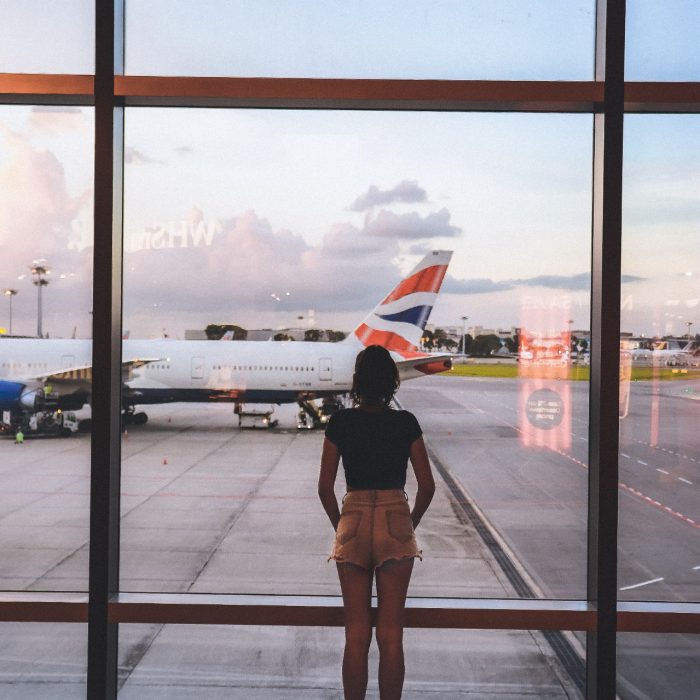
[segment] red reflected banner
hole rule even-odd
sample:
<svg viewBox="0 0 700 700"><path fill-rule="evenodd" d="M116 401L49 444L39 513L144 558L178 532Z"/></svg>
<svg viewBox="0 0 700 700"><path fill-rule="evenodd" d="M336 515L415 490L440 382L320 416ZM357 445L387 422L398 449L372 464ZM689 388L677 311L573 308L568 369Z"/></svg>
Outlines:
<svg viewBox="0 0 700 700"><path fill-rule="evenodd" d="M570 300L566 297L526 297L523 301L521 327L519 337L519 371L520 381L518 424L524 446L545 447L554 450L568 449L571 445L571 400L569 380L571 360L571 339L569 314Z"/></svg>

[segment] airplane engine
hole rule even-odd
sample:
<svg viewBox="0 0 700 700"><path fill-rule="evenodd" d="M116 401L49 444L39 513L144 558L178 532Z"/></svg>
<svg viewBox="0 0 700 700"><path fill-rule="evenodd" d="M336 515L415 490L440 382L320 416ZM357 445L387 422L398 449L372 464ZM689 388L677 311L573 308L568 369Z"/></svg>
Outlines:
<svg viewBox="0 0 700 700"><path fill-rule="evenodd" d="M19 382L5 381L0 380L0 411L28 411L32 413L59 409L64 410L78 410L87 402L88 398L86 392L75 392L63 395L45 395L42 387L32 386Z"/></svg>
<svg viewBox="0 0 700 700"><path fill-rule="evenodd" d="M443 372L452 369L452 361L449 359L445 359L418 365L416 367L417 370L425 374L431 374Z"/></svg>
<svg viewBox="0 0 700 700"><path fill-rule="evenodd" d="M9 381L0 381L0 410L35 410L37 391L22 383Z"/></svg>

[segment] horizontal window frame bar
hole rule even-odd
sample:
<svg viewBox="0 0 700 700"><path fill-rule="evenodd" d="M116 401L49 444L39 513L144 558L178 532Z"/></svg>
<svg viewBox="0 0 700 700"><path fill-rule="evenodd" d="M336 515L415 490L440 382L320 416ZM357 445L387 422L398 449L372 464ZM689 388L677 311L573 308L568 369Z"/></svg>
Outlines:
<svg viewBox="0 0 700 700"><path fill-rule="evenodd" d="M412 110L597 113L602 110L604 83L599 81L479 81L282 78L173 77L165 76L115 76L115 106L229 107ZM0 73L0 104L72 104L92 105L94 101L94 75ZM700 112L700 82L626 82L625 87L625 113L675 113Z"/></svg>
<svg viewBox="0 0 700 700"><path fill-rule="evenodd" d="M94 104L94 75L68 74L38 74L0 73L0 103L19 104L57 104L90 106Z"/></svg>
<svg viewBox="0 0 700 700"><path fill-rule="evenodd" d="M540 81L472 81L282 78L209 78L146 76L117 76L115 80L115 93L123 98L127 106L172 106L186 101L189 106L225 106L341 109L452 110L545 111L588 112L602 108L603 84L592 82Z"/></svg>
<svg viewBox="0 0 700 700"><path fill-rule="evenodd" d="M112 623L207 624L281 626L343 626L342 599L338 596L313 596L149 593L120 593L109 602L109 618ZM410 628L437 629L472 629L596 631L597 609L588 602L541 599L464 599L415 597L407 599L406 626ZM87 623L87 593L9 592L0 594L0 622ZM618 606L618 632L700 634L700 603L620 602Z"/></svg>

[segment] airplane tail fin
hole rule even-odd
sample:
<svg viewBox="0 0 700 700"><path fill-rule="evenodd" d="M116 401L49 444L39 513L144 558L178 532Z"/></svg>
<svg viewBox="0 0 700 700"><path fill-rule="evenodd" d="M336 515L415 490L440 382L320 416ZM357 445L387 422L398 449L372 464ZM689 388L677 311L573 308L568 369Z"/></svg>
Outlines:
<svg viewBox="0 0 700 700"><path fill-rule="evenodd" d="M432 251L426 255L406 277L400 281L351 334L348 338L365 346L376 344L382 346L391 351L404 354L417 352L424 329L435 302L452 256L452 251Z"/></svg>

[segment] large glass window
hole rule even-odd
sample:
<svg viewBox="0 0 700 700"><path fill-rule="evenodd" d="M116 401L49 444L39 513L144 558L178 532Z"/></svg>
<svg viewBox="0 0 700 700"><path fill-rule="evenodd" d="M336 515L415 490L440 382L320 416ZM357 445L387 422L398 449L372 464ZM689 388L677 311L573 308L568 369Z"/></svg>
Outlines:
<svg viewBox="0 0 700 700"><path fill-rule="evenodd" d="M591 80L593 74L595 3L591 0L578 0L564 3L553 0L502 0L486 3L465 3L453 0L356 1L350 4L337 0L321 3L308 0L275 1L209 0L195 4L168 0L127 0L127 73L135 75L201 75L212 76L344 78Z"/></svg>
<svg viewBox="0 0 700 700"><path fill-rule="evenodd" d="M326 628L244 627L166 625L156 628L143 625L123 625L120 631L120 656L125 677L118 696L123 700L151 697L193 697L211 699L222 697L259 698L299 697L319 699L342 695L341 670L343 630ZM577 688L558 661L540 654L540 645L544 643L543 634L535 631L487 631L407 629L404 634L406 665L409 671L404 688L405 698L423 697L450 698L466 694L481 697L525 697L578 698ZM374 648L370 655L370 678L367 697L377 697L376 671L378 659Z"/></svg>
<svg viewBox="0 0 700 700"><path fill-rule="evenodd" d="M86 668L87 624L15 623L2 622L0 626L0 694L4 698L27 700L34 698L59 698L63 700L80 700L86 696Z"/></svg>
<svg viewBox="0 0 700 700"><path fill-rule="evenodd" d="M584 349L589 335L591 119L587 116L155 109L129 108L126 115L124 355L152 359L134 372L126 394L135 407L124 445L121 575L123 589L214 592L338 593L334 568L325 564L332 533L315 494L322 434L299 429L299 401L306 398L320 410L328 385L342 402L360 342L353 331L431 249L453 250L442 292L424 330L416 325L416 346L454 360L455 368L445 376L407 378L398 396L401 404L418 415L436 459L455 484L442 487L422 529L427 563L417 569L413 595L576 597L585 596L588 388ZM234 416L235 405L241 411L274 410L270 430L244 430L251 416ZM205 339L219 323L220 335L228 323L233 341ZM468 514L455 505L465 491L478 508ZM467 358L454 354L467 342Z"/></svg>
<svg viewBox="0 0 700 700"><path fill-rule="evenodd" d="M700 51L697 40L697 28L700 24L700 5L692 0L666 0L662 3L651 0L627 0L626 79L634 81L697 81L700 77Z"/></svg>
<svg viewBox="0 0 700 700"><path fill-rule="evenodd" d="M638 116L626 117L622 311L623 383L620 430L620 597L627 600L698 600L696 567L700 561L700 511L698 461L700 445L696 428L700 415L700 338L698 325L700 313L700 255L697 230L700 223L698 196L700 141L700 120L696 115Z"/></svg>
<svg viewBox="0 0 700 700"><path fill-rule="evenodd" d="M89 507L90 440L89 436L92 299L92 110L87 108L6 106L0 109L0 352L0 588L12 590L86 590Z"/></svg>
<svg viewBox="0 0 700 700"><path fill-rule="evenodd" d="M659 697L690 698L694 697L700 684L700 639L699 635L620 633L618 637L618 678L617 691L621 700L632 700L638 698L655 698Z"/></svg>
<svg viewBox="0 0 700 700"><path fill-rule="evenodd" d="M0 73L41 73L88 74L94 72L94 21L95 3L91 0L62 0L58 2L45 2L41 0L0 0L0 14L2 21L0 28Z"/></svg>

